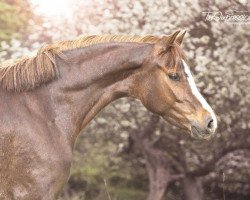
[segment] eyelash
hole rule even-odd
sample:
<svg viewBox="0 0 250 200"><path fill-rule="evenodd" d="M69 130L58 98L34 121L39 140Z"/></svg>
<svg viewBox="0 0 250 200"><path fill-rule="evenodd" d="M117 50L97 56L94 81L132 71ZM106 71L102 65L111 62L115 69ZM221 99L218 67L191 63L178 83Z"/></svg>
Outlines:
<svg viewBox="0 0 250 200"><path fill-rule="evenodd" d="M168 75L168 76L171 80L176 81L180 81L180 77L179 74L175 73L177 74L173 74L171 73L169 74Z"/></svg>

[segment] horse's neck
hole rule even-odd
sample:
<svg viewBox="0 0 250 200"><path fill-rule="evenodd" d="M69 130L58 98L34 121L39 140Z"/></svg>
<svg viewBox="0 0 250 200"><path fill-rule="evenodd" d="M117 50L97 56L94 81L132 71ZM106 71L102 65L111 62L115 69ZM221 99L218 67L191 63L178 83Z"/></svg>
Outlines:
<svg viewBox="0 0 250 200"><path fill-rule="evenodd" d="M132 95L131 87L133 89L133 74L140 68L146 57L148 57L152 49L152 45L146 44L122 43L108 43L93 46L77 50L76 49L65 53L68 58L67 62L60 59L56 60L60 71L60 78L57 83L58 94L57 98L61 99L57 103L58 109L60 109L71 121L74 134L73 139L79 133L81 129L85 127L101 109L116 99L124 96L128 96Z"/></svg>

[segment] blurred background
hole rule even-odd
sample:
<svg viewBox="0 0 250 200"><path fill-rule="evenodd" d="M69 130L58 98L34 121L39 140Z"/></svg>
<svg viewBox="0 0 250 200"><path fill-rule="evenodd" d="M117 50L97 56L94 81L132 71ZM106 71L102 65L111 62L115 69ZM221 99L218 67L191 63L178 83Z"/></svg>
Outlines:
<svg viewBox="0 0 250 200"><path fill-rule="evenodd" d="M170 34L177 30L187 30L183 46L193 67L193 72L198 86L205 97L216 111L219 121L219 128L215 137L208 141L194 140L187 134L148 112L139 102L132 99L121 99L106 107L88 126L80 135L75 146L74 157L71 170L71 176L61 195L60 200L207 200L250 200L250 51L249 47L250 35L250 21L233 23L223 20L208 19L206 11L221 12L224 16L227 11L240 11L250 15L250 0L232 1L210 0L179 1L167 0L116 0L0 0L0 62L9 59L14 59L34 52L45 43L76 38L81 35L94 34L132 34L143 35L150 34L157 35Z"/></svg>

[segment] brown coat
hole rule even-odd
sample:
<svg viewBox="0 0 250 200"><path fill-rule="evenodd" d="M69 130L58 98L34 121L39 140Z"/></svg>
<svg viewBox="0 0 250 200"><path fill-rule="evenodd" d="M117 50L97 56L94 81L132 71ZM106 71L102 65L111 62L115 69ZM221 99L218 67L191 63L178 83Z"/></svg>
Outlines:
<svg viewBox="0 0 250 200"><path fill-rule="evenodd" d="M0 81L1 85L0 94L0 199L35 200L52 200L57 198L64 185L68 180L74 143L77 136L82 128L104 107L117 98L130 96L139 99L149 110L160 115L165 119L187 130L192 130L194 121L197 125L200 139L215 132L207 127L206 120L210 113L203 108L201 104L192 93L181 62L184 57L179 45L183 36L177 38L178 32L162 38L152 37L119 37L113 36L105 37L89 37L74 41L66 42L41 48L36 57L24 59L13 64L6 64L0 68ZM176 74L172 74L176 72L180 80L176 80Z"/></svg>

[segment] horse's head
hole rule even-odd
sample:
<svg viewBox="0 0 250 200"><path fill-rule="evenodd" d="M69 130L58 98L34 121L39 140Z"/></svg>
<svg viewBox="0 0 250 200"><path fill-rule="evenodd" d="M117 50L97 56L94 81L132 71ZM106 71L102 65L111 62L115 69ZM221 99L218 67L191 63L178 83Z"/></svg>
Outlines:
<svg viewBox="0 0 250 200"><path fill-rule="evenodd" d="M155 45L152 57L146 61L142 68L143 72L138 78L137 86L136 88L138 97L149 110L162 116L166 120L179 127L190 131L192 136L204 139L208 138L215 133L217 126L217 121L214 112L207 102L199 92L196 86L191 72L188 66L183 52L180 46L185 33L184 33L178 37L179 31L171 35L162 37Z"/></svg>

